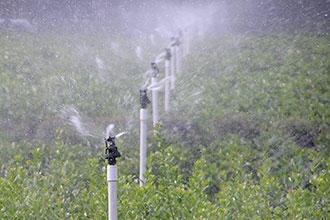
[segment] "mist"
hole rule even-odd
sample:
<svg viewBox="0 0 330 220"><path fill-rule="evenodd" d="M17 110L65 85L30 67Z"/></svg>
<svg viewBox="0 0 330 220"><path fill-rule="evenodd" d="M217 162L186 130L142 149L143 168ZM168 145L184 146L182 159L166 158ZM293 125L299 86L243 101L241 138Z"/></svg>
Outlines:
<svg viewBox="0 0 330 220"><path fill-rule="evenodd" d="M248 31L259 32L265 31L270 32L274 31L315 30L320 30L329 31L329 0L300 1L243 0L237 1L201 1L197 0L187 1L152 1L148 0L136 1L101 1L103 0L65 1L57 0L55 1L24 1L23 3L18 1L2 1L0 7L0 15L2 25L4 25L4 19L14 19L11 23L15 25L15 19L27 19L21 24L17 24L25 27L30 26L27 22L36 26L39 31L44 30L58 32L66 31L70 32L85 31L93 32L96 31L109 31L107 32L125 31L133 35L149 34L157 32L158 34L166 36L173 34L176 30L193 25L197 28L204 29L202 32L211 29L210 33L222 33L230 31L235 31L244 32Z"/></svg>
<svg viewBox="0 0 330 220"><path fill-rule="evenodd" d="M100 219L183 219L326 219L328 215L329 144L330 44L330 0L52 0L1 0L0 8L0 219L22 219L29 218L52 219Z"/></svg>

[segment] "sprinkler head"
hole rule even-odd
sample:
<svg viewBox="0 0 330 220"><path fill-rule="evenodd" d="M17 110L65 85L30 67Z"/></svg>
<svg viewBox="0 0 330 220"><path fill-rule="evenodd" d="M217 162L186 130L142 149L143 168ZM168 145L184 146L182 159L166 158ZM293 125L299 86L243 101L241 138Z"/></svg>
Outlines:
<svg viewBox="0 0 330 220"><path fill-rule="evenodd" d="M116 158L121 156L120 152L118 150L117 146L115 144L115 137L113 137L109 136L109 138L105 138L105 143L106 147L105 152L105 159L108 160L108 164L111 165L115 165L116 163Z"/></svg>
<svg viewBox="0 0 330 220"><path fill-rule="evenodd" d="M166 52L165 58L166 60L170 60L172 55L171 54L171 49L169 48L165 48L165 52Z"/></svg>
<svg viewBox="0 0 330 220"><path fill-rule="evenodd" d="M152 77L157 77L159 74L159 70L157 64L154 62L152 62L151 65L152 73Z"/></svg>
<svg viewBox="0 0 330 220"><path fill-rule="evenodd" d="M181 43L180 39L178 38L180 37L171 37L171 45L172 47L177 46L179 46Z"/></svg>
<svg viewBox="0 0 330 220"><path fill-rule="evenodd" d="M181 43L180 39L181 38L177 37L175 43L176 46L179 46Z"/></svg>
<svg viewBox="0 0 330 220"><path fill-rule="evenodd" d="M146 107L147 109L147 105L151 103L151 102L148 97L147 94L147 89L140 89L140 100L141 108L145 109Z"/></svg>
<svg viewBox="0 0 330 220"><path fill-rule="evenodd" d="M183 34L183 32L180 28L178 31L178 34L179 38L182 38Z"/></svg>
<svg viewBox="0 0 330 220"><path fill-rule="evenodd" d="M170 44L172 48L173 47L176 46L176 36L175 38L174 36L170 38L171 42Z"/></svg>

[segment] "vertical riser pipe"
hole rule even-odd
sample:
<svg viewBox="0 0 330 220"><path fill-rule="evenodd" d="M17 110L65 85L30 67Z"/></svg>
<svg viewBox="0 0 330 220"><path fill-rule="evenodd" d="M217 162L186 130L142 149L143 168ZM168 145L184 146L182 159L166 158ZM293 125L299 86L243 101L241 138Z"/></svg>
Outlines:
<svg viewBox="0 0 330 220"><path fill-rule="evenodd" d="M117 172L117 166L115 165L107 165L107 172L108 190L108 219L111 220L117 220L117 179L118 181Z"/></svg>
<svg viewBox="0 0 330 220"><path fill-rule="evenodd" d="M152 101L153 117L153 127L155 127L155 126L159 121L158 104L158 90L153 90L152 93ZM152 77L152 85L158 84L157 83L157 77Z"/></svg>
<svg viewBox="0 0 330 220"><path fill-rule="evenodd" d="M165 112L168 112L170 108L170 81L168 80L166 80L165 85ZM165 60L165 78L169 79L168 78L170 74L170 60Z"/></svg>
<svg viewBox="0 0 330 220"><path fill-rule="evenodd" d="M147 148L147 120L148 116L147 109L143 109L143 107L140 111L140 174L139 172L140 186L141 186L145 183L144 174L146 170L146 166Z"/></svg>
<svg viewBox="0 0 330 220"><path fill-rule="evenodd" d="M171 88L172 90L175 89L175 51L174 47L171 47L171 56L172 54L171 61Z"/></svg>
<svg viewBox="0 0 330 220"><path fill-rule="evenodd" d="M190 49L190 36L191 38L190 34L191 34L188 28L185 33L184 46L185 44L185 55L186 57L189 53Z"/></svg>
<svg viewBox="0 0 330 220"><path fill-rule="evenodd" d="M181 48L180 46L176 46L175 49L176 47L176 72L179 76L181 73L181 50L180 52Z"/></svg>

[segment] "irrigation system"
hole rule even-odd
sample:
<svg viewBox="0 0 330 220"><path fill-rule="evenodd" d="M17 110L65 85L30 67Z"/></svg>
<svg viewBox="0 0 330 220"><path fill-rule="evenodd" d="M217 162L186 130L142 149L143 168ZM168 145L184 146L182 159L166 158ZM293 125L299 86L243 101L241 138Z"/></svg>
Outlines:
<svg viewBox="0 0 330 220"><path fill-rule="evenodd" d="M108 193L108 219L111 220L117 220L117 187L118 175L116 162L116 158L121 157L121 155L115 143L115 141L116 137L112 137L110 136L107 138L105 138L105 159L108 160L107 171Z"/></svg>
<svg viewBox="0 0 330 220"><path fill-rule="evenodd" d="M168 79L170 75L170 70L171 54L171 49L167 48L165 50L166 54L165 55L165 78L167 78ZM165 112L167 112L169 111L170 99L170 82L167 80L165 83L165 98L164 96L165 102L164 106L165 108Z"/></svg>
<svg viewBox="0 0 330 220"><path fill-rule="evenodd" d="M176 58L175 50L176 52L175 47L175 37L173 37L172 36L170 45L171 51L171 56L172 54L171 61L171 86L171 90L174 90L175 88L175 56Z"/></svg>
<svg viewBox="0 0 330 220"><path fill-rule="evenodd" d="M152 104L153 126L154 126L159 122L158 101L158 93L164 84L165 86L165 112L168 112L170 108L170 89L175 89L175 71L181 74L182 56L184 52L186 56L187 49L181 47L181 42L186 43L183 39L183 34L179 32L179 37L172 37L169 47L165 49L165 52L159 55L156 59L156 61L151 63L151 81L151 85L147 87L143 86L140 90L140 155L139 184L141 188L145 182L144 175L146 171L147 151L147 138L148 104ZM116 163L116 159L121 156L114 140L126 132L123 132L113 137L109 134L113 126L107 130L108 138L105 138L105 158L108 162L107 169L108 195L108 220L117 220L117 192L118 172ZM159 72L158 63L162 61L163 59L165 63L165 78L158 82ZM148 97L148 91L152 91L152 103Z"/></svg>
<svg viewBox="0 0 330 220"><path fill-rule="evenodd" d="M176 37L178 38L175 38L175 43L176 59L176 72L179 76L182 72L181 71L181 67L182 63L181 65L182 60L181 51L181 46L180 48L181 42L180 37Z"/></svg>
<svg viewBox="0 0 330 220"><path fill-rule="evenodd" d="M151 103L147 95L147 89L140 89L140 103L141 107L140 112L140 162L139 183L141 187L144 183L145 182L144 175L144 174L146 170L146 166L147 148L147 124L148 114L147 105Z"/></svg>
<svg viewBox="0 0 330 220"><path fill-rule="evenodd" d="M147 128L148 112L147 108L150 103L152 104L153 126L154 128L159 121L158 94L159 90L165 85L165 112L168 112L170 108L170 81L171 83L171 88L174 88L175 70L181 71L181 59L182 54L180 52L180 44L181 40L177 37L172 37L171 39L170 48L166 48L164 53L159 54L155 61L151 63L151 70L147 72L151 74L151 85L147 87L147 83L140 90L140 153L139 184L141 188L145 182L144 174L146 170L147 150ZM159 69L158 65L163 59L165 62L165 78L159 81L158 82L159 73ZM149 100L147 93L148 91L152 91L152 101ZM176 52L176 67L174 56L173 56Z"/></svg>
<svg viewBox="0 0 330 220"><path fill-rule="evenodd" d="M178 35L171 37L170 42L163 52L156 57L155 61L151 62L151 69L146 72L146 74L149 78L139 91L140 93L140 156L139 179L139 184L141 188L146 181L144 175L146 171L147 153L147 136L148 132L147 128L148 118L148 105L152 104L153 127L155 127L159 121L159 113L158 102L160 89L165 86L164 109L167 114L170 110L170 100L171 98L170 91L175 89L175 74L182 74L182 63L183 57L189 53L192 30L189 29L192 25L184 27L183 31L179 31ZM116 139L125 134L127 132L122 132L114 136L109 135L115 126L113 124L109 124L106 129L105 148L105 158L107 162L108 204L108 220L117 220L117 189L118 177L117 158L122 156L116 145ZM92 134L83 126L79 113L73 108L61 111L64 116L68 116L71 122L82 135L100 138L100 136ZM164 60L164 79L157 81L160 73L158 64ZM100 70L104 68L103 61L96 57L96 62ZM148 91L152 91L152 101L149 100ZM149 82L151 77L151 83L148 87Z"/></svg>
<svg viewBox="0 0 330 220"><path fill-rule="evenodd" d="M152 91L152 106L153 112L152 110L153 116L153 128L159 121L158 103L158 89L154 88ZM158 84L157 80L159 75L159 69L156 63L154 62L151 63L152 77L152 86L156 86Z"/></svg>

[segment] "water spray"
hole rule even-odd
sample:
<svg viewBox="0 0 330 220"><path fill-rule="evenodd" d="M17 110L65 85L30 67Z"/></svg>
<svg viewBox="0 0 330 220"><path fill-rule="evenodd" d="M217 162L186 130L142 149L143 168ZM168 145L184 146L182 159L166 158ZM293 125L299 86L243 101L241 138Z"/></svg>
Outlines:
<svg viewBox="0 0 330 220"><path fill-rule="evenodd" d="M165 78L169 78L170 72L170 68L171 56L171 49L167 48L164 50L166 51L165 60ZM167 112L169 111L170 95L170 83L171 82L167 81L165 83L165 112Z"/></svg>
<svg viewBox="0 0 330 220"><path fill-rule="evenodd" d="M147 148L147 120L148 118L147 105L151 103L147 95L147 89L140 89L140 102L141 106L140 113L140 170L139 174L140 186L142 186L145 181L144 176L144 174L146 170L146 166Z"/></svg>
<svg viewBox="0 0 330 220"><path fill-rule="evenodd" d="M107 138L105 138L105 147L106 145L105 154L105 159L108 160L107 171L108 193L108 219L111 220L117 220L117 183L118 179L116 162L116 158L121 157L121 155L115 143L115 141L116 137L112 137L110 136Z"/></svg>

